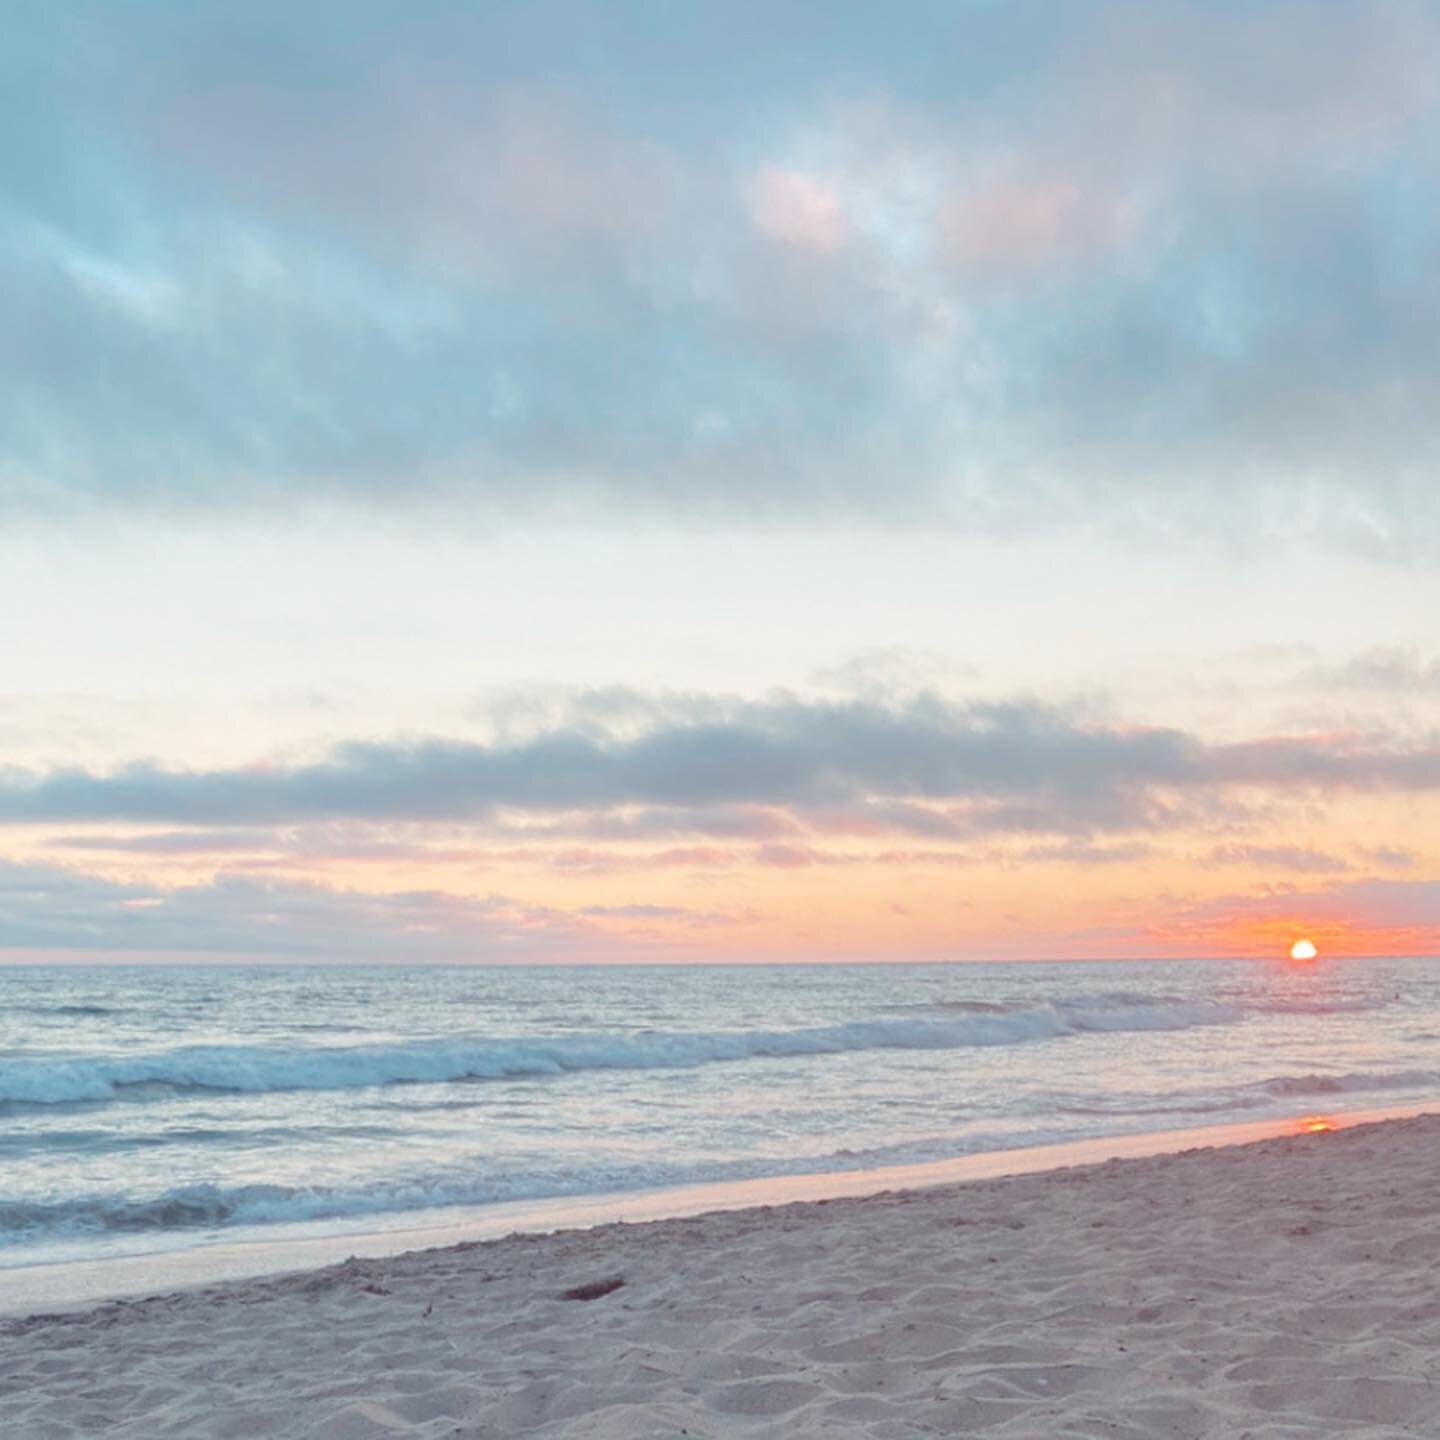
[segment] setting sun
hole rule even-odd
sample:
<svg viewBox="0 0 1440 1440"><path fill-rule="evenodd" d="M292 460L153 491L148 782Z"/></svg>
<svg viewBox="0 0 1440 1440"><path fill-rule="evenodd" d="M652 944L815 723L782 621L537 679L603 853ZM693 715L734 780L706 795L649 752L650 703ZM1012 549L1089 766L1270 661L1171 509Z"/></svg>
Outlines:
<svg viewBox="0 0 1440 1440"><path fill-rule="evenodd" d="M1300 939L1293 944L1290 951L1290 957L1293 961L1302 962L1307 962L1315 959L1318 953L1317 949L1313 942L1307 939Z"/></svg>

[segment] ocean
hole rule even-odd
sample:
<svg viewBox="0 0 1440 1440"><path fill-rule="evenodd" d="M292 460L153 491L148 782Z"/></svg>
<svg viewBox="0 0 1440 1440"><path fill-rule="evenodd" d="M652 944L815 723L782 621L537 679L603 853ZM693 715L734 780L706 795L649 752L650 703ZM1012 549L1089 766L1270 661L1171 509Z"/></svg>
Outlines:
<svg viewBox="0 0 1440 1440"><path fill-rule="evenodd" d="M511 968L180 967L0 968L0 1267L170 1251L276 1233L352 1234L399 1227L423 1212L761 1177L884 1168L1059 1141L1440 1100L1440 965L1421 959L1325 961L1300 969L1275 960L1115 963Z"/></svg>

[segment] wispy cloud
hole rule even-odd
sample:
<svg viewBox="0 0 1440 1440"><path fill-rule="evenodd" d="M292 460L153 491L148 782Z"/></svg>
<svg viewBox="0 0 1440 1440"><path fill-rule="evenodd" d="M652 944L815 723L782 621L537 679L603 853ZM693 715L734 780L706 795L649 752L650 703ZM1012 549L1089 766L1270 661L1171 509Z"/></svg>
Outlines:
<svg viewBox="0 0 1440 1440"><path fill-rule="evenodd" d="M1223 866L1239 866L1253 869L1286 871L1291 873L1334 874L1346 872L1353 867L1343 859L1308 846L1231 844L1215 847L1208 855L1208 864Z"/></svg>
<svg viewBox="0 0 1440 1440"><path fill-rule="evenodd" d="M1325 953L1426 955L1440 952L1440 882L1368 878L1343 880L1320 886L1288 882L1264 887L1247 894L1226 895L1172 907L1167 915L1146 927L1152 936L1169 944L1180 944L1195 953L1254 953L1287 949L1291 940L1308 934Z"/></svg>
<svg viewBox="0 0 1440 1440"><path fill-rule="evenodd" d="M171 888L108 880L71 869L0 862L0 951L28 953L79 952L356 961L376 960L505 962L621 959L633 953L636 923L662 920L674 923L659 941L658 954L679 949L675 934L742 923L739 913L640 903L583 906L571 912L493 895L467 895L437 890L374 893L333 885L230 873L208 882Z"/></svg>
<svg viewBox="0 0 1440 1440"><path fill-rule="evenodd" d="M1299 683L1323 690L1336 690L1346 693L1356 692L1387 697L1412 695L1440 697L1440 657L1422 655L1418 650L1392 646L1381 646L1368 649L1338 664L1309 666L1297 676Z"/></svg>
<svg viewBox="0 0 1440 1440"><path fill-rule="evenodd" d="M273 850L284 838L272 830L262 829L196 829L120 834L106 833L72 834L48 837L44 847L51 850L182 857L253 853L258 850Z"/></svg>

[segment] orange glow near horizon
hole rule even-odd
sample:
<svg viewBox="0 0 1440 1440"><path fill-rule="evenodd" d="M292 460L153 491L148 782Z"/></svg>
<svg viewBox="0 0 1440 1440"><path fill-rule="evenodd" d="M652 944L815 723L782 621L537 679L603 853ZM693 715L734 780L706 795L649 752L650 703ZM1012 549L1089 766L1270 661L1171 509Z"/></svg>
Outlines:
<svg viewBox="0 0 1440 1440"><path fill-rule="evenodd" d="M1316 1134L1336 1131L1339 1127L1337 1121L1331 1117L1320 1115L1301 1117L1298 1123L1300 1130L1304 1133Z"/></svg>
<svg viewBox="0 0 1440 1440"><path fill-rule="evenodd" d="M944 839L897 837L865 815L848 826L827 817L796 837L762 843L747 836L658 838L596 838L507 815L502 825L360 823L209 831L201 827L116 824L20 826L6 832L5 862L48 870L59 855L68 871L85 875L119 914L210 906L220 885L250 883L258 906L297 901L297 916L321 902L362 928L374 922L423 930L430 945L452 944L455 956L667 960L1025 960L1244 957L1315 983L1326 965L1348 956L1440 955L1440 925L1412 905L1413 885L1429 883L1428 856L1440 856L1440 829L1403 882L1355 867L1334 880L1279 881L1261 866L1196 864L1194 845L1142 854L1124 863L1087 861L1088 847L1003 839L976 850ZM1395 832L1362 815L1352 832L1373 847ZM1339 855L1352 840L1318 827L1305 840ZM1093 846L1095 855L1120 854L1107 843Z"/></svg>

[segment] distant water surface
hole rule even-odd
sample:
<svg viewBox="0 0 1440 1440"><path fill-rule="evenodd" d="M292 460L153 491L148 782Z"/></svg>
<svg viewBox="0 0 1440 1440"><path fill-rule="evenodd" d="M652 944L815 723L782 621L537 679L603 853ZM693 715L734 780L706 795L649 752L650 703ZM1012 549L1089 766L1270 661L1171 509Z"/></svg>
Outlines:
<svg viewBox="0 0 1440 1440"><path fill-rule="evenodd" d="M1300 968L1260 961L771 967L441 968L0 968L0 1266L183 1247L219 1237L257 1238L284 1222L353 1230L392 1227L421 1210L765 1176L890 1166L1055 1141L1440 1100L1440 964L1419 960L1354 960Z"/></svg>

